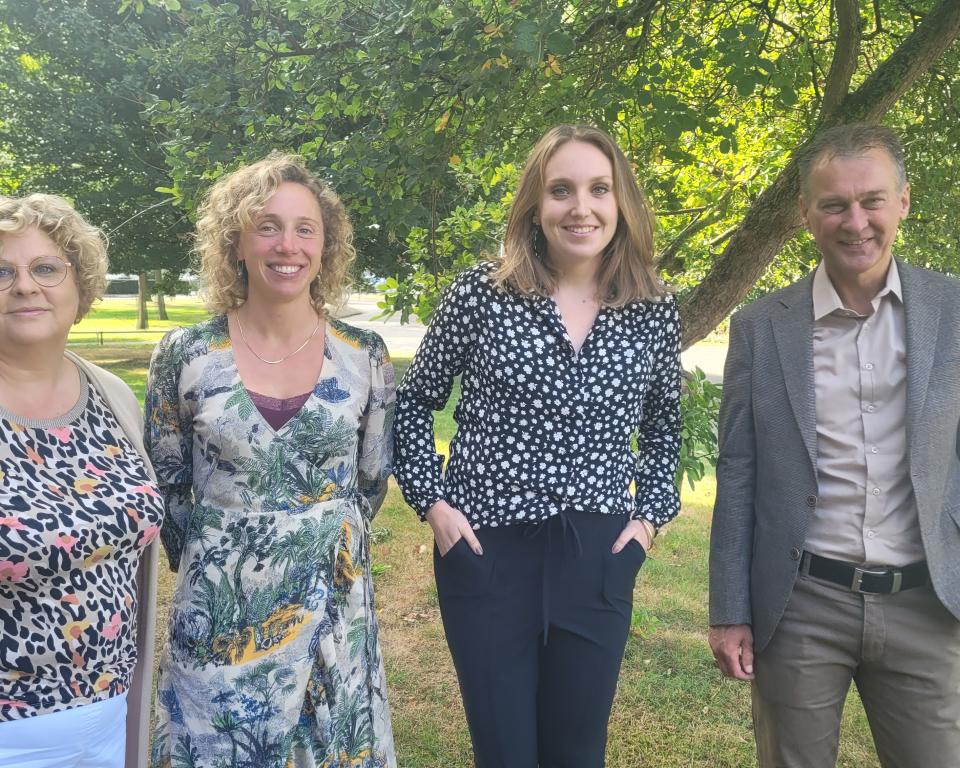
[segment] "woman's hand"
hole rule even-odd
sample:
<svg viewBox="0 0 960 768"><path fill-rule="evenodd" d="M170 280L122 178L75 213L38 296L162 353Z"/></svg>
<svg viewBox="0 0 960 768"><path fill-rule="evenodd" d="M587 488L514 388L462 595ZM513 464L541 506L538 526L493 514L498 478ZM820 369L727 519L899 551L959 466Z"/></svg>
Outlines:
<svg viewBox="0 0 960 768"><path fill-rule="evenodd" d="M461 538L465 539L470 547L476 555L481 556L484 552L474 532L463 514L443 500L437 500L426 513L426 519L433 530L435 540L441 557L445 555Z"/></svg>
<svg viewBox="0 0 960 768"><path fill-rule="evenodd" d="M626 546L630 539L635 539L647 553L652 545L656 530L651 522L644 520L631 520L624 528L612 547L612 553L617 554Z"/></svg>

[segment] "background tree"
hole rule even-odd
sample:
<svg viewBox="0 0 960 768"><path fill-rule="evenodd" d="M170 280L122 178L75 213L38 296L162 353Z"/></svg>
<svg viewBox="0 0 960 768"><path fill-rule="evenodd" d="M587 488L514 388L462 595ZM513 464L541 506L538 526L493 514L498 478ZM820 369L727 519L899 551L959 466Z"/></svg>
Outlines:
<svg viewBox="0 0 960 768"><path fill-rule="evenodd" d="M811 241L800 232L793 152L817 131L837 121L884 120L900 132L908 146L915 203L896 251L909 260L946 270L960 271L956 231L948 215L959 204L957 151L959 132L957 85L960 4L954 0L691 0L683 4L657 0L241 0L215 3L199 0L24 0L10 25L15 41L45 46L41 80L51 83L60 61L64 83L133 85L125 127L149 117L151 127L141 138L155 150L149 166L167 165L171 200L185 211L194 211L199 193L224 172L276 149L300 152L336 186L355 218L361 270L386 278L385 309L427 317L452 274L497 248L519 162L542 131L559 122L593 122L615 133L645 181L659 217L663 272L681 293L686 344L706 336L744 297L782 284L808 271L817 257ZM94 78L82 52L96 39L113 65ZM65 58L59 40L76 40L77 55ZM71 26L66 9L83 10Z"/></svg>
<svg viewBox="0 0 960 768"><path fill-rule="evenodd" d="M909 147L916 202L898 252L912 261L957 271L956 231L946 214L957 202L957 35L960 30L960 5L955 0L857 3L853 0L728 0L724 2L451 0L441 4L422 1L306 0L302 2L184 3L178 14L185 32L165 54L187 65L193 84L174 99L157 98L149 111L163 133L179 199L190 209L200 188L239 159L252 159L277 146L303 152L331 178L357 218L364 267L387 275L387 307L428 316L439 290L454 272L496 248L518 161L546 127L562 121L596 122L618 135L660 211L663 269L682 292L686 343L702 338L756 286L763 291L808 271L816 257L809 239L794 240L800 226L793 151L821 128L839 121L884 119L900 131Z"/></svg>
<svg viewBox="0 0 960 768"><path fill-rule="evenodd" d="M167 95L165 80L153 67L150 53L163 47L177 31L170 16L153 8L123 23L114 0L85 2L0 0L0 116L0 152L8 155L17 177L5 184L9 192L51 192L69 197L86 216L110 234L110 270L139 274L141 307L139 328L146 326L146 274L159 269L172 270L174 278L187 264L189 222L183 211L172 204L169 194L156 191L169 185L164 152L154 128L143 115L145 97Z"/></svg>

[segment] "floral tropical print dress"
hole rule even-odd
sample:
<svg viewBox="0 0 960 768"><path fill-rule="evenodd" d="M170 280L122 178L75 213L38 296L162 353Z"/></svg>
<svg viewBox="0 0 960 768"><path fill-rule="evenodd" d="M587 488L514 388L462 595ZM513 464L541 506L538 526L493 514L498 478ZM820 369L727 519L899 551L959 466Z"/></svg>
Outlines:
<svg viewBox="0 0 960 768"><path fill-rule="evenodd" d="M146 398L146 441L168 509L160 536L178 578L169 621L169 637L161 656L152 762L154 768L377 768L396 765L373 599L368 536L370 520L384 498L392 455L392 429L395 383L387 351L379 336L332 320L327 323L324 364L319 380L301 410L276 432L258 411L237 372L225 316L166 334L152 358Z"/></svg>

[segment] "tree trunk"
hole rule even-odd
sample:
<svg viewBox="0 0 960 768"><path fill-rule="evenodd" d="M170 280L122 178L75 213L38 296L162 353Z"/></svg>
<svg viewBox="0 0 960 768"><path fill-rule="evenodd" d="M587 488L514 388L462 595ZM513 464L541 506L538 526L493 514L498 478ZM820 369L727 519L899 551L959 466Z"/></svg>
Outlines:
<svg viewBox="0 0 960 768"><path fill-rule="evenodd" d="M784 246L800 230L801 222L798 205L799 183L796 160L792 158L776 180L755 200L704 280L690 292L681 307L684 349L705 337L736 307ZM845 96L816 130L849 122L879 120L913 84L955 41L960 33L960 2L956 0L941 0L900 45L863 83L856 91Z"/></svg>
<svg viewBox="0 0 960 768"><path fill-rule="evenodd" d="M827 119L842 102L849 91L849 85L856 70L859 57L861 38L861 29L858 0L836 0L835 9L838 25L838 34L833 59L824 89L820 113L822 119Z"/></svg>
<svg viewBox="0 0 960 768"><path fill-rule="evenodd" d="M149 288L146 274L142 272L138 274L138 309L137 330L144 330L148 328L148 319L147 306L149 298Z"/></svg>
<svg viewBox="0 0 960 768"><path fill-rule="evenodd" d="M165 298L161 290L162 282L162 270L158 268L155 272L156 296L157 313L158 319L164 321L168 320L168 317L165 305Z"/></svg>

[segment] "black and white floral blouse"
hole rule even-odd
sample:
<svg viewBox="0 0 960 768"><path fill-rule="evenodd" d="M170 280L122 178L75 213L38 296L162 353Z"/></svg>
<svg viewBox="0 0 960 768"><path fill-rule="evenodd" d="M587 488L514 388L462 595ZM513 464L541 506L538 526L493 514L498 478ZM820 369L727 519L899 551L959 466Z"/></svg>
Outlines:
<svg viewBox="0 0 960 768"><path fill-rule="evenodd" d="M566 510L628 515L661 526L677 514L680 505L675 479L680 443L679 319L674 299L634 302L622 308L602 308L578 355L569 339L555 302L549 297L516 294L497 288L492 278L493 265L484 264L461 273L448 290L398 391L395 474L407 502L422 516L440 498L464 513L474 528L542 520ZM461 374L461 396L454 413L459 428L450 445L450 460L445 472L435 448L432 412L444 408L456 376ZM631 447L636 433L639 452Z"/></svg>

